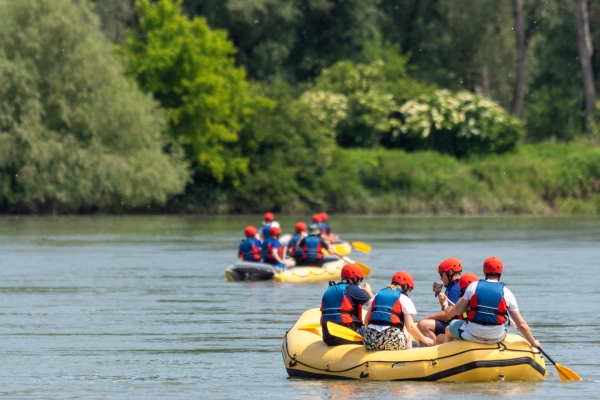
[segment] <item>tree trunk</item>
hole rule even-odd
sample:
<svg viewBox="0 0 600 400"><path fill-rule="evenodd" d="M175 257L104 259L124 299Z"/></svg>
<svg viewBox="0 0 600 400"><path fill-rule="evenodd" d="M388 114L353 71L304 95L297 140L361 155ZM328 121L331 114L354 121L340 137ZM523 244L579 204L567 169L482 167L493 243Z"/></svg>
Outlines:
<svg viewBox="0 0 600 400"><path fill-rule="evenodd" d="M514 28L516 44L517 58L517 66L516 77L511 108L511 113L517 117L520 116L524 100L525 92L526 56L527 44L525 35L523 17L523 5L522 0L511 0L511 4L514 21Z"/></svg>
<svg viewBox="0 0 600 400"><path fill-rule="evenodd" d="M593 49L591 41L589 25L589 17L587 4L587 0L573 0L575 4L575 14L577 22L577 32L578 50L579 58L582 70L584 91L584 107L583 130L585 133L589 132L590 125L593 116L595 105L595 85L592 64Z"/></svg>

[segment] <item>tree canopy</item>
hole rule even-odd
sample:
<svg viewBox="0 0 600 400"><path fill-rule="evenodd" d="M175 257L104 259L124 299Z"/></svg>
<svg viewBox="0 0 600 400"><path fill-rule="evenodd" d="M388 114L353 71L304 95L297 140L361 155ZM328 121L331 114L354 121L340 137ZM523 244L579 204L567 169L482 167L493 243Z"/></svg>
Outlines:
<svg viewBox="0 0 600 400"><path fill-rule="evenodd" d="M162 134L166 126L165 114L151 98L139 91L136 85L125 78L121 64L113 57L110 44L100 32L98 19L83 3L70 0L0 0L0 135L0 201L4 209L28 211L68 211L125 208L132 208L153 203L164 203L167 198L182 191L188 179L187 167L181 152L174 148L170 155L163 152L164 141Z"/></svg>

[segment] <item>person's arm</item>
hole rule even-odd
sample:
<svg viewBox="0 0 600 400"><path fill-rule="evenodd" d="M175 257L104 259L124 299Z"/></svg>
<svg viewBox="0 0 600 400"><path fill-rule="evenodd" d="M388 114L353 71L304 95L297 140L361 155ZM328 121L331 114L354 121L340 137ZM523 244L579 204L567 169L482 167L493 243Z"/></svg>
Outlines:
<svg viewBox="0 0 600 400"><path fill-rule="evenodd" d="M413 316L409 314L404 314L404 323L406 328L411 335L413 339L425 344L427 346L432 346L435 344L434 340L430 338L423 335L418 328L414 325Z"/></svg>
<svg viewBox="0 0 600 400"><path fill-rule="evenodd" d="M454 314L458 316L465 312L469 307L469 302L467 301L463 298L461 298L457 303L454 308Z"/></svg>
<svg viewBox="0 0 600 400"><path fill-rule="evenodd" d="M320 242L321 246L325 249L326 249L328 253L334 255L339 256L336 252L334 246L330 246L321 236Z"/></svg>
<svg viewBox="0 0 600 400"><path fill-rule="evenodd" d="M285 262L279 255L277 247L272 249L272 254L275 259L276 260L280 263L285 263Z"/></svg>
<svg viewBox="0 0 600 400"><path fill-rule="evenodd" d="M538 340L535 339L526 321L524 320L519 311L509 311L510 316L512 317L515 328L520 332L531 345L532 347L536 347L541 348L541 345Z"/></svg>

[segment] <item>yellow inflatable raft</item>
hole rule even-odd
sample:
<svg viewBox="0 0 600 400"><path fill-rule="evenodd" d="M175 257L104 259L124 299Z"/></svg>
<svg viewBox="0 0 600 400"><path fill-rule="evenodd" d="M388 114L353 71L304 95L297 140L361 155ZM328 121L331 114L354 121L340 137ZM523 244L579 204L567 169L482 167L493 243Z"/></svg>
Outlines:
<svg viewBox="0 0 600 400"><path fill-rule="evenodd" d="M459 381L463 382L537 380L543 379L545 375L545 364L537 349L532 349L523 337L509 333L502 343L491 345L485 345L464 341L457 341L437 346L398 351L366 351L362 345L346 345L331 347L325 345L321 337L321 329L303 330L297 329L307 324L318 322L320 318L320 309L312 309L305 312L284 338L282 349L285 366L289 376L306 378L372 380L388 381L395 380L426 381Z"/></svg>
<svg viewBox="0 0 600 400"><path fill-rule="evenodd" d="M225 274L228 281L244 281L273 280L279 282L291 282L296 283L325 281L341 279L341 269L346 263L345 261L336 257L326 257L322 266L301 266L285 269L274 268L268 264L245 262L239 262L226 268Z"/></svg>

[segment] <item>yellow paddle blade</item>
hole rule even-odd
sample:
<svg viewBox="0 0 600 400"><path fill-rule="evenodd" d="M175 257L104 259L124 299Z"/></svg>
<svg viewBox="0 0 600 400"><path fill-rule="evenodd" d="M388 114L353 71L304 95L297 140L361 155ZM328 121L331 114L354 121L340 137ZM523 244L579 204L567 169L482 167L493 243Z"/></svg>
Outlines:
<svg viewBox="0 0 600 400"><path fill-rule="evenodd" d="M351 250L350 252L351 249L346 247L344 244L337 244L335 243L331 245L335 251L338 255L346 255L350 254Z"/></svg>
<svg viewBox="0 0 600 400"><path fill-rule="evenodd" d="M560 378L563 382L570 381L580 381L582 380L575 372L568 368L557 363L555 363L555 367Z"/></svg>
<svg viewBox="0 0 600 400"><path fill-rule="evenodd" d="M327 328L330 334L337 337L350 341L361 342L363 341L363 337L359 334L351 329L341 325L328 321L327 324Z"/></svg>
<svg viewBox="0 0 600 400"><path fill-rule="evenodd" d="M322 327L320 323L308 323L310 324L306 324L298 328L300 330L308 330L317 329Z"/></svg>
<svg viewBox="0 0 600 400"><path fill-rule="evenodd" d="M358 266L359 266L365 275L366 276L370 275L372 271L371 270L369 267L359 262L355 261L354 260L354 264Z"/></svg>
<svg viewBox="0 0 600 400"><path fill-rule="evenodd" d="M351 243L354 248L359 251L365 253L370 253L372 246L363 242L356 241Z"/></svg>

